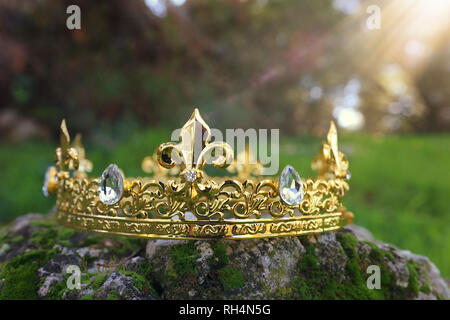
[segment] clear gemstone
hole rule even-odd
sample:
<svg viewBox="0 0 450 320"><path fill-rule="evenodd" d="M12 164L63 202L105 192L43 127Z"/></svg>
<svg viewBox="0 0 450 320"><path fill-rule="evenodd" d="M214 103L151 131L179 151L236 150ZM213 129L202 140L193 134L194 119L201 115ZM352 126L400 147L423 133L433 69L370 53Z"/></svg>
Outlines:
<svg viewBox="0 0 450 320"><path fill-rule="evenodd" d="M346 174L346 180L350 180L351 179L351 175L350 171L347 171Z"/></svg>
<svg viewBox="0 0 450 320"><path fill-rule="evenodd" d="M197 220L196 216L190 211L186 211L185 214L185 220Z"/></svg>
<svg viewBox="0 0 450 320"><path fill-rule="evenodd" d="M124 184L122 175L119 169L116 164L110 164L105 170L102 174L101 179L98 186L98 193L100 201L108 205L112 205L118 202L121 198L123 194Z"/></svg>
<svg viewBox="0 0 450 320"><path fill-rule="evenodd" d="M282 200L287 204L291 206L295 206L300 204L303 199L304 195L304 191L301 178L296 170L291 166L287 165L283 170L280 176L279 181L279 193Z"/></svg>
<svg viewBox="0 0 450 320"><path fill-rule="evenodd" d="M57 174L56 176L57 171L55 167L51 166L49 166L45 174L44 183L42 189L43 193L45 197L48 197L50 193L49 192L49 185L53 183L57 182Z"/></svg>
<svg viewBox="0 0 450 320"><path fill-rule="evenodd" d="M186 180L186 181L190 182L194 182L197 178L197 173L194 171L193 170L189 170L184 173L184 177Z"/></svg>

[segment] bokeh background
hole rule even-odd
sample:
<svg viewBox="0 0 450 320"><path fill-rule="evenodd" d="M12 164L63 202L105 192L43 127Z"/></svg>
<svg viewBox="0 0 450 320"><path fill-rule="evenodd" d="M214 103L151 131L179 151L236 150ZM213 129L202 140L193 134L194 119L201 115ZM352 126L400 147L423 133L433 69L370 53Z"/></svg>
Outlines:
<svg viewBox="0 0 450 320"><path fill-rule="evenodd" d="M196 105L210 126L217 128L281 128L281 167L290 162L304 177L313 174L309 163L317 152L332 118L338 123L341 149L348 155L352 174L351 189L344 203L356 214L355 223L366 227L379 239L430 257L445 276L450 277L450 211L448 203L450 192L450 0L323 0L315 1L285 0L114 0L108 1L0 0L0 224L6 224L16 217L29 212L49 212L55 200L42 197L41 187L45 170L52 162L53 153L58 143L58 127L63 116L67 119L69 132L82 132L89 159L94 161L94 174L98 176L111 161L117 163L127 175L142 175L140 164L143 157L152 153L159 143L168 141L170 132L184 124ZM81 8L81 30L67 30L66 7L75 3ZM366 24L374 12L366 12L371 4L381 9L381 26L371 31Z"/></svg>

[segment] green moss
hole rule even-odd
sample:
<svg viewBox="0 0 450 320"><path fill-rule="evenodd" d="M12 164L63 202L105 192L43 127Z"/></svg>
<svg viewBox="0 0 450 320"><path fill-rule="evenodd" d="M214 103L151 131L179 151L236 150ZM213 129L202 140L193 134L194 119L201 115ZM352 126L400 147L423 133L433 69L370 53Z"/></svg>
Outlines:
<svg viewBox="0 0 450 320"><path fill-rule="evenodd" d="M390 261L394 262L396 260L395 259L392 253L388 251L384 251L379 248L376 244L370 241L361 241L361 243L369 245L371 247L371 251L369 255L370 260L373 262L382 263L384 262L384 258L386 258Z"/></svg>
<svg viewBox="0 0 450 320"><path fill-rule="evenodd" d="M211 263L212 265L218 267L216 268L220 268L226 266L229 262L229 257L227 256L227 252L226 247L223 243L223 242L219 240L219 241L215 242L213 246L213 259Z"/></svg>
<svg viewBox="0 0 450 320"><path fill-rule="evenodd" d="M392 262L396 261L395 260L395 257L394 256L391 252L387 251L386 250L385 255L388 259L389 260Z"/></svg>
<svg viewBox="0 0 450 320"><path fill-rule="evenodd" d="M0 272L0 278L5 279L3 283L4 287L0 293L0 300L7 299L37 299L38 281L37 270L51 259L56 252L53 250L51 251L38 250L22 254L4 263L4 264Z"/></svg>
<svg viewBox="0 0 450 320"><path fill-rule="evenodd" d="M118 237L113 237L116 241L116 245L108 249L110 253L119 256L126 256L137 250L142 247L143 241L146 241L145 240L138 238L126 237L120 236Z"/></svg>
<svg viewBox="0 0 450 320"><path fill-rule="evenodd" d="M103 284L107 277L107 274L105 273L100 273L99 275L98 273L92 282L92 287L95 291L99 289Z"/></svg>
<svg viewBox="0 0 450 320"><path fill-rule="evenodd" d="M94 298L94 294L88 294L83 296L79 299L82 300L93 300Z"/></svg>
<svg viewBox="0 0 450 320"><path fill-rule="evenodd" d="M198 272L197 271L196 260L200 257L200 253L196 249L193 241L187 242L189 243L174 246L169 253L170 258L173 263L173 271L172 276L177 277L181 277L187 274L194 275Z"/></svg>
<svg viewBox="0 0 450 320"><path fill-rule="evenodd" d="M142 274L147 280L153 279L154 274L153 273L153 269L151 265L146 261L143 261L139 266L139 270L140 274Z"/></svg>
<svg viewBox="0 0 450 320"><path fill-rule="evenodd" d="M140 290L138 291L143 291L144 293L149 294L156 295L155 291L148 280L142 275L135 272L134 271L120 270L119 272L127 276L132 277L134 281L134 285Z"/></svg>
<svg viewBox="0 0 450 320"><path fill-rule="evenodd" d="M430 294L431 293L431 289L429 285L427 283L423 283L420 289L420 291L426 294Z"/></svg>
<svg viewBox="0 0 450 320"><path fill-rule="evenodd" d="M140 264L139 269L139 273L146 279L147 279L151 286L152 293L156 296L161 294L161 285L157 279L154 272L153 267L146 261L145 261Z"/></svg>
<svg viewBox="0 0 450 320"><path fill-rule="evenodd" d="M0 244L3 244L7 238L8 235L7 228L6 229L3 225L1 226L0 227Z"/></svg>
<svg viewBox="0 0 450 320"><path fill-rule="evenodd" d="M275 250L273 250L268 253L268 254L271 259L275 256Z"/></svg>
<svg viewBox="0 0 450 320"><path fill-rule="evenodd" d="M370 245L371 251L366 256L359 256L357 244L357 240L351 233L337 233L336 238L340 242L343 251L347 257L347 262L345 268L345 279L341 280L318 264L318 260L315 251L315 245L310 243L303 238L301 243L305 243L306 253L302 256L298 266L298 274L291 284L293 291L293 297L300 299L403 299L417 296L419 288L418 272L421 270L412 262L407 263L410 274L409 283L407 288L399 288L396 284L397 279L389 270L386 265L386 261L394 258L391 252L381 250L373 243L366 241L362 243ZM368 266L367 262L380 266L381 280L381 289L368 289L366 282L369 275L366 272Z"/></svg>
<svg viewBox="0 0 450 320"><path fill-rule="evenodd" d="M116 290L112 290L108 296L106 300L119 300L118 294Z"/></svg>
<svg viewBox="0 0 450 320"><path fill-rule="evenodd" d="M348 233L345 233L341 234L337 234L338 240L341 244L341 245L344 250L344 251L349 258L355 258L357 255L357 248L356 243L357 245L357 239L352 234Z"/></svg>
<svg viewBox="0 0 450 320"><path fill-rule="evenodd" d="M56 244L60 244L67 247L74 247L70 240L78 231L58 225L53 221L49 219L38 220L31 223L38 228L31 236L31 242L40 248L47 249L51 248ZM82 247L94 245L102 245L102 241L110 238L112 245L107 247L107 248L112 255L123 257L139 249L142 245L142 239L125 237L115 237L99 235L91 235L79 243L78 246Z"/></svg>
<svg viewBox="0 0 450 320"><path fill-rule="evenodd" d="M418 274L417 270L420 269L415 264L409 261L406 264L409 271L408 289L412 291L416 297L419 293L419 285Z"/></svg>
<svg viewBox="0 0 450 320"><path fill-rule="evenodd" d="M31 242L44 249L49 249L53 247L57 243L67 246L71 247L72 245L69 240L73 235L78 232L75 230L60 226L54 225L56 226L49 226L45 229L39 229L34 232L31 237Z"/></svg>
<svg viewBox="0 0 450 320"><path fill-rule="evenodd" d="M169 260L167 272L167 275L169 279L175 279L177 278L177 274L174 266L174 262L171 260Z"/></svg>
<svg viewBox="0 0 450 320"><path fill-rule="evenodd" d="M363 272L359 264L359 258L356 244L357 242L356 238L350 234L338 234L338 239L347 258L345 270L347 280L341 282L337 275L331 274L320 265L316 254L314 245L303 240L306 245L306 251L299 262L298 269L298 276L291 283L294 297L300 299L380 299L384 298L383 294L378 290L371 290L366 287L366 276Z"/></svg>
<svg viewBox="0 0 450 320"><path fill-rule="evenodd" d="M97 274L81 274L81 283L86 285L88 287L92 287L95 293L91 294L85 295L80 298L82 300L92 300L100 287L102 286L108 275L107 273L101 273ZM66 284L67 279L70 275L66 275L64 281L56 283L51 287L47 296L51 300L61 300L64 293L68 290ZM141 290L145 290L146 288L143 283L142 278L138 275L127 272L127 275L132 276L135 281L136 286ZM73 289L73 291L78 291L77 289ZM114 294L117 295L117 293Z"/></svg>
<svg viewBox="0 0 450 320"><path fill-rule="evenodd" d="M51 228L54 227L58 226L58 225L54 219L46 218L47 219L32 220L30 221L30 225L37 227Z"/></svg>
<svg viewBox="0 0 450 320"><path fill-rule="evenodd" d="M97 291L105 281L108 275L107 273L101 273L97 274L82 274L80 279L82 284L86 284L89 288L89 285L95 291L94 294L89 294L81 297L80 300L92 300L94 296ZM64 281L56 283L51 287L47 296L51 300L61 300L65 292L69 290L66 285L67 280L70 274L66 274ZM73 289L73 291L78 291L77 289Z"/></svg>
<svg viewBox="0 0 450 320"><path fill-rule="evenodd" d="M318 293L323 292L322 296L326 298L330 295L328 291L332 291L335 285L336 280L332 274L327 278L325 272L319 268L319 262L315 252L314 246L308 245L305 253L302 257L297 267L298 275L292 282L291 285L293 289L294 297L302 299L312 299L319 298Z"/></svg>
<svg viewBox="0 0 450 320"><path fill-rule="evenodd" d="M59 282L51 286L48 292L47 297L50 300L61 300L66 289L67 289L66 282L67 281L61 281L63 282ZM68 278L64 279L67 280L67 279Z"/></svg>
<svg viewBox="0 0 450 320"><path fill-rule="evenodd" d="M12 239L11 240L12 243L18 243L23 241L24 239L25 238L21 235L20 235L16 237L15 237Z"/></svg>
<svg viewBox="0 0 450 320"><path fill-rule="evenodd" d="M143 276L132 271L126 271L124 274L133 278L135 286L141 291L143 290L145 286L150 287L149 283L147 281Z"/></svg>
<svg viewBox="0 0 450 320"><path fill-rule="evenodd" d="M5 248L4 252L5 254L9 253L12 249L10 246L6 248ZM0 248L2 245L3 244L0 244Z"/></svg>
<svg viewBox="0 0 450 320"><path fill-rule="evenodd" d="M72 289L68 289L67 285L67 281L71 274L67 273L69 274L65 274L63 281L56 283L50 287L47 297L50 300L61 300L63 297L64 293L71 291L80 291L76 288ZM90 278L91 278L89 274L81 274L81 278L80 279L82 284L86 284L90 285L92 284ZM43 278L40 280L42 281L45 279Z"/></svg>
<svg viewBox="0 0 450 320"><path fill-rule="evenodd" d="M86 247L98 244L103 240L105 239L105 237L104 235L92 234L80 242L79 247Z"/></svg>
<svg viewBox="0 0 450 320"><path fill-rule="evenodd" d="M225 291L234 290L240 288L245 284L245 280L241 272L241 271L236 269L231 266L226 266L218 270L219 279L222 284Z"/></svg>

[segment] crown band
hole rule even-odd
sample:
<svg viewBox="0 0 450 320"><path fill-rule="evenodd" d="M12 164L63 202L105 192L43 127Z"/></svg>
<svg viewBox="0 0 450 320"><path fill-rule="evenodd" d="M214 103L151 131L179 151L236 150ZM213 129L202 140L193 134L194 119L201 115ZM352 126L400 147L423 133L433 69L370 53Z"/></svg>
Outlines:
<svg viewBox="0 0 450 320"><path fill-rule="evenodd" d="M86 172L93 168L86 156L79 135L72 146L64 120L61 126L61 145L55 152L56 168L52 167L47 171L43 194L56 193L57 220L63 225L84 231L148 238L179 239L208 239L221 238L236 239L289 236L330 231L335 230L352 221L353 215L344 208L341 201L348 190L348 162L345 157L337 148L337 132L332 122L327 140L312 165L320 173L317 179L302 179L290 165L285 168L278 179L264 179L249 176L259 172L262 167L254 164L238 165L232 161L233 155L231 147L223 142L209 142L209 128L196 110L181 131L179 144L171 142L161 145L154 156L145 158L142 164L143 170L154 175L150 178L125 178L117 166L111 165L105 170L101 178L88 178ZM232 163L228 169L238 176L215 178L207 177L202 169L211 157L214 167L223 168ZM196 153L194 146L197 133L208 133Z"/></svg>

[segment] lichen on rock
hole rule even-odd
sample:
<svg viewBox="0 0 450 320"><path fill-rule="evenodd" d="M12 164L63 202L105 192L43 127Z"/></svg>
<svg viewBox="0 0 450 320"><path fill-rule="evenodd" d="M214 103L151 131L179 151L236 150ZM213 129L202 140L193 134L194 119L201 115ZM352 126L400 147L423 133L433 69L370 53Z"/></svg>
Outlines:
<svg viewBox="0 0 450 320"><path fill-rule="evenodd" d="M364 228L352 225L338 231L309 236L263 239L194 241L160 240L148 240L83 233L57 225L51 216L30 214L17 219L11 225L0 230L0 299L244 299L448 299L450 295L447 280L440 277L439 271L429 259L378 241ZM381 289L369 289L367 283L369 266L379 266ZM67 272L69 266L76 266L80 272L80 286L69 290L68 283L73 280L73 273Z"/></svg>

